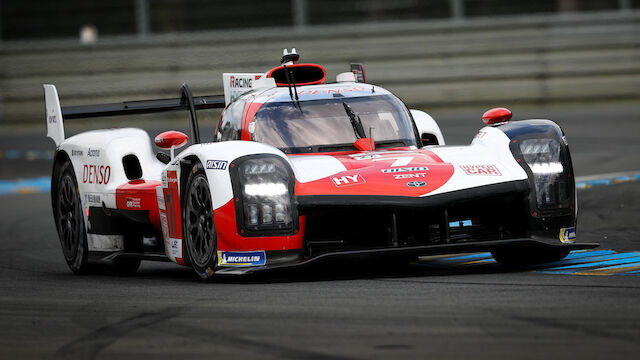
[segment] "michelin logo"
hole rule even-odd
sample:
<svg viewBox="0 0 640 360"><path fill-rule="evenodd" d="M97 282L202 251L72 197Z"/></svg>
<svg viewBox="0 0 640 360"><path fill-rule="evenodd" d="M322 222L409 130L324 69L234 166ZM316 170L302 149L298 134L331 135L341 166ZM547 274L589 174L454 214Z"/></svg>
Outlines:
<svg viewBox="0 0 640 360"><path fill-rule="evenodd" d="M569 228L561 228L560 230L559 237L561 242L564 243L571 243L575 241L576 239L576 232L575 227L571 227Z"/></svg>
<svg viewBox="0 0 640 360"><path fill-rule="evenodd" d="M223 266L261 266L266 264L266 255L264 251L244 252L232 252L218 251L218 265Z"/></svg>

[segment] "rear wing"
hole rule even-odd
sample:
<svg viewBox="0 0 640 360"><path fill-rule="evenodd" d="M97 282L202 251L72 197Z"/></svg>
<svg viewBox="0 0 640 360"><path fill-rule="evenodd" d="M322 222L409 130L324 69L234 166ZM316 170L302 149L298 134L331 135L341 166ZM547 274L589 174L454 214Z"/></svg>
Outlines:
<svg viewBox="0 0 640 360"><path fill-rule="evenodd" d="M180 89L180 98L158 99L135 101L127 101L119 103L73 106L61 108L56 86L49 84L44 84L45 105L47 126L47 136L54 140L57 147L65 140L63 119L72 119L100 117L155 113L171 111L186 110L190 111L191 138L194 143L200 143L199 128L197 120L196 110L219 108L225 108L224 95L217 95L193 97L188 84L183 84Z"/></svg>

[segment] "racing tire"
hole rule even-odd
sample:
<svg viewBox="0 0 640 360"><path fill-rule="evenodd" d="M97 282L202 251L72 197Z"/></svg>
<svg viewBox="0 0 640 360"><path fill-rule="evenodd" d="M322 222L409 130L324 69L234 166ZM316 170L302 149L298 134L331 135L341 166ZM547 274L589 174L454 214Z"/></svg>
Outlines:
<svg viewBox="0 0 640 360"><path fill-rule="evenodd" d="M562 260L570 253L570 249L539 247L505 247L490 251L493 257L501 266L508 268L520 268L547 263Z"/></svg>
<svg viewBox="0 0 640 360"><path fill-rule="evenodd" d="M199 278L205 281L212 281L217 263L217 237L214 222L213 207L209 185L205 172L201 164L197 163L191 170L185 188L182 207L183 239L183 250L185 250L190 264Z"/></svg>
<svg viewBox="0 0 640 360"><path fill-rule="evenodd" d="M83 274L87 273L91 270L88 261L88 251L87 238L78 187L73 167L69 161L65 161L58 167L54 168L54 173L52 187L52 201L54 216L56 227L65 259L70 269L76 274Z"/></svg>

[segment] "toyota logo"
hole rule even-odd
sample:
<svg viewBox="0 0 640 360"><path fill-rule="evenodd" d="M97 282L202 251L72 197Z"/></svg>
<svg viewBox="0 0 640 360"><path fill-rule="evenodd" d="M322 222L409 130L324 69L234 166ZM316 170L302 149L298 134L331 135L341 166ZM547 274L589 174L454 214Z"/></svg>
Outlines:
<svg viewBox="0 0 640 360"><path fill-rule="evenodd" d="M411 181L406 183L406 185L410 187L422 187L426 185L427 183L424 181Z"/></svg>

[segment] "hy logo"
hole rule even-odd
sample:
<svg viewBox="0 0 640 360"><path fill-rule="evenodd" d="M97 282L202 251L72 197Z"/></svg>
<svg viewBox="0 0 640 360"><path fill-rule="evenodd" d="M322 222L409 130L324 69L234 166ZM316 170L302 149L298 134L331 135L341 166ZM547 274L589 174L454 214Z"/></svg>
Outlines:
<svg viewBox="0 0 640 360"><path fill-rule="evenodd" d="M361 184L366 182L362 176L358 174L353 175L337 176L331 178L336 187L349 186L347 185Z"/></svg>

